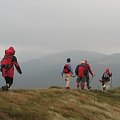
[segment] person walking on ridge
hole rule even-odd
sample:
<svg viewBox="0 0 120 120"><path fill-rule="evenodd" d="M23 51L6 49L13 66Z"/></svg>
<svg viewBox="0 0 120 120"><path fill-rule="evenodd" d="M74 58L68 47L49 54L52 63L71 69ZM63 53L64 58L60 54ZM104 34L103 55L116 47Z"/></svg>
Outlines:
<svg viewBox="0 0 120 120"><path fill-rule="evenodd" d="M109 85L110 79L112 76L112 72L110 72L109 68L106 68L106 69L102 76L102 80L98 80L102 83L102 90L105 91L109 89Z"/></svg>
<svg viewBox="0 0 120 120"><path fill-rule="evenodd" d="M2 76L4 77L6 84L5 86L2 86L2 91L8 91L12 84L13 84L14 74L14 65L15 67L16 68L18 73L21 74L22 74L21 68L20 67L17 61L16 55L15 57L14 54L15 56L15 51L13 47L11 47L7 50L5 50L5 54L1 62L1 68Z"/></svg>
<svg viewBox="0 0 120 120"><path fill-rule="evenodd" d="M89 65L87 60L85 60L85 64L86 68L85 73L85 79L87 84L87 88L90 89L91 88L90 83L90 79L89 72L92 76L93 78L94 76L94 75L91 68L90 63Z"/></svg>
<svg viewBox="0 0 120 120"><path fill-rule="evenodd" d="M61 75L62 73L62 78L63 76L66 82L66 89L70 89L70 82L72 77L74 77L73 69L72 68L71 63L71 59L69 58L67 58L67 63L65 64L64 65L63 69Z"/></svg>
<svg viewBox="0 0 120 120"><path fill-rule="evenodd" d="M85 72L86 68L85 61L80 61L80 62L79 66L78 64L75 70L75 74L77 75L76 84L77 84L77 88L78 90L80 85L81 86L81 90L84 90L85 88Z"/></svg>

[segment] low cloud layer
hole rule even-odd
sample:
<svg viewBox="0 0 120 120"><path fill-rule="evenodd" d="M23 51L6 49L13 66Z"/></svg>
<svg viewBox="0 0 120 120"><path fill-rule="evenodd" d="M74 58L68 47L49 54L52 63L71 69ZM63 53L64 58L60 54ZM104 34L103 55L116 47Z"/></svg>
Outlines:
<svg viewBox="0 0 120 120"><path fill-rule="evenodd" d="M120 33L119 35L120 27L119 23L120 19L120 0L99 0L101 1L95 0L39 0L22 0L18 1L14 0L5 0L0 2L0 13L1 17L0 28L1 26L0 33L0 38L2 51L5 47L13 45L17 50L22 52L25 51L35 51L40 52L45 54L54 52L67 50L72 49L86 50L102 52L110 54L120 52L119 43L120 45Z"/></svg>

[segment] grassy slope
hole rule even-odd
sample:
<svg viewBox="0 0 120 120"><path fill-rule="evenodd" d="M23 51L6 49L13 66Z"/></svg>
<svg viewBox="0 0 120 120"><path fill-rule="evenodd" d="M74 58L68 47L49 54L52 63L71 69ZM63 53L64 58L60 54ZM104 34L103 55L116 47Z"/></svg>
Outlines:
<svg viewBox="0 0 120 120"><path fill-rule="evenodd" d="M96 90L87 91L73 90L67 90L60 88L51 88L47 89L27 90L12 90L8 92L0 92L0 120L120 120L120 88L118 89L107 92L103 92Z"/></svg>

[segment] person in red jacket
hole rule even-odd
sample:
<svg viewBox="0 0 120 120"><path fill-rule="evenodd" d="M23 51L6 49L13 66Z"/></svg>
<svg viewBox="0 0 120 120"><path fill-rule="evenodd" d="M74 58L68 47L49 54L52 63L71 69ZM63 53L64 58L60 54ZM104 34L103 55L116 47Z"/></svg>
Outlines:
<svg viewBox="0 0 120 120"><path fill-rule="evenodd" d="M5 50L5 53L4 57L1 62L1 69L2 75L4 78L6 82L6 85L4 86L2 86L2 90L4 91L9 90L9 89L13 83L14 75L14 65L15 67L16 68L18 73L21 74L22 74L21 68L20 67L17 61L16 55L15 57L14 54L15 56L15 51L13 47L11 47L7 50Z"/></svg>
<svg viewBox="0 0 120 120"><path fill-rule="evenodd" d="M85 75L86 82L87 84L87 88L90 89L91 87L90 88L90 83L89 78L90 80L89 73L93 76L91 77L94 77L94 75L91 69L90 64L89 65L86 59L85 61L86 66Z"/></svg>
<svg viewBox="0 0 120 120"><path fill-rule="evenodd" d="M64 66L61 74L62 74L62 78L63 76L66 82L66 89L70 89L70 82L72 78L73 76L74 78L74 75L71 63L71 59L69 58L67 58L67 62Z"/></svg>
<svg viewBox="0 0 120 120"><path fill-rule="evenodd" d="M112 72L110 72L109 68L106 68L106 69L102 76L102 80L99 82L102 82L102 87L103 91L106 91L109 87L110 76L111 78L112 76Z"/></svg>
<svg viewBox="0 0 120 120"><path fill-rule="evenodd" d="M77 66L75 70L75 74L77 75L77 81L76 79L77 86L78 90L80 85L81 86L81 90L84 90L85 86L85 69L86 71L85 61L81 61L79 65Z"/></svg>

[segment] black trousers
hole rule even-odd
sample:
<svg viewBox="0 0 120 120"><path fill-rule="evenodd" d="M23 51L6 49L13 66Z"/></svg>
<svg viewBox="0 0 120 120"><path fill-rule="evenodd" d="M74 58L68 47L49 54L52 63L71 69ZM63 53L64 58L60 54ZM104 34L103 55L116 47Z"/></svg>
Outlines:
<svg viewBox="0 0 120 120"><path fill-rule="evenodd" d="M87 85L88 89L90 87L89 78L89 73L85 75Z"/></svg>
<svg viewBox="0 0 120 120"><path fill-rule="evenodd" d="M13 78L7 77L5 77L6 84L9 84L9 89L10 87L13 83Z"/></svg>

